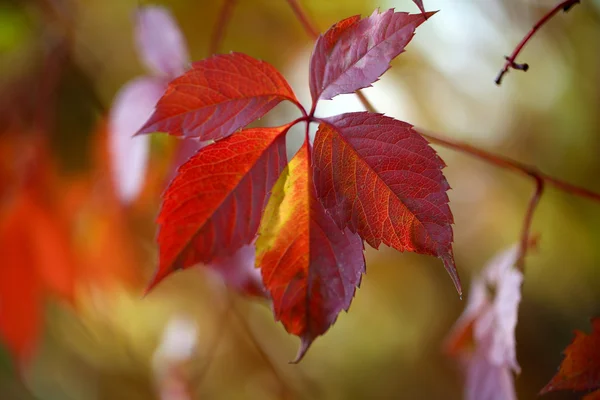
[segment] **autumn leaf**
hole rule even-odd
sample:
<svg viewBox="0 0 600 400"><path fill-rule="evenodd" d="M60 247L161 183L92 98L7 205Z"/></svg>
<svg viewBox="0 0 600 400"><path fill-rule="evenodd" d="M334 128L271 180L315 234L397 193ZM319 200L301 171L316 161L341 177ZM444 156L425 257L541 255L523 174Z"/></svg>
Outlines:
<svg viewBox="0 0 600 400"><path fill-rule="evenodd" d="M521 286L524 276L515 267L519 253L520 245L516 244L493 258L483 271L481 275L473 281L469 295L467 307L453 328L446 342L446 351L461 362L465 373L465 400L475 400L516 399L513 374L521 372L516 357L515 327L517 323L518 309L521 297Z"/></svg>
<svg viewBox="0 0 600 400"><path fill-rule="evenodd" d="M66 228L54 215L51 210L41 204L28 190L24 190L12 199L13 204L3 211L6 216L0 220L0 253L2 257L2 268L0 268L0 336L18 360L25 363L30 360L42 326L43 316L43 302L50 296L71 302L74 296L75 265Z"/></svg>
<svg viewBox="0 0 600 400"><path fill-rule="evenodd" d="M216 55L209 58L192 64L192 68L180 77L170 82L165 93L156 106L155 111L139 133L165 132L175 136L194 137L201 141L221 139L227 136L265 114L283 100L288 100L297 103L295 96L285 79L276 69L267 63L240 53L233 53L225 55Z"/></svg>
<svg viewBox="0 0 600 400"><path fill-rule="evenodd" d="M301 345L295 362L301 359L314 339L328 330L341 310L348 310L356 289L365 270L362 240L347 229L341 232L327 214L316 197L312 176L309 145L306 140L277 182L262 219L257 244L257 266L261 268L264 283L273 300L275 318L282 322L287 331L301 338Z"/></svg>
<svg viewBox="0 0 600 400"><path fill-rule="evenodd" d="M544 394L552 391L569 389L579 391L600 389L600 317L592 318L592 332L588 335L580 331L575 331L575 337L569 346L563 351L565 356L557 373L547 385L541 390L540 394ZM600 391L589 394L585 399L598 398Z"/></svg>
<svg viewBox="0 0 600 400"><path fill-rule="evenodd" d="M202 149L182 166L164 194L163 201L158 219L159 268L148 289L148 291L175 269L186 268L199 263L209 264L218 257L230 256L243 246L251 243L254 239L264 207L268 199L271 188L286 165L285 134L291 125L274 128L258 128L241 131L223 140Z"/></svg>
<svg viewBox="0 0 600 400"><path fill-rule="evenodd" d="M314 104L320 99L328 100L340 94L352 93L359 89L371 86L390 66L391 60L403 52L405 47L411 40L417 27L434 13L420 14L412 14L397 12L391 9L381 13L376 9L371 16L361 20L356 16L344 20L332 26L325 34L320 36L315 45L310 64L310 89Z"/></svg>
<svg viewBox="0 0 600 400"><path fill-rule="evenodd" d="M445 165L428 144L409 124L378 114L361 112L344 114L322 120L315 138L314 149L314 180L318 195L324 206L340 228L348 227L352 232L356 232L372 247L377 248L383 243L398 250L433 255L441 258L457 289L461 293L460 281L454 263L452 248L453 233L451 225L453 221L446 192L450 188L441 170Z"/></svg>
<svg viewBox="0 0 600 400"><path fill-rule="evenodd" d="M146 6L138 9L135 15L135 40L140 59L147 67L151 74L136 78L123 86L116 96L111 109L109 119L109 145L111 165L111 174L120 199L125 204L131 203L139 194L144 183L149 155L149 138L144 136L132 137L144 124L151 115L157 102L166 90L169 81L182 74L189 64L189 57L186 44L174 18L166 8L155 6Z"/></svg>

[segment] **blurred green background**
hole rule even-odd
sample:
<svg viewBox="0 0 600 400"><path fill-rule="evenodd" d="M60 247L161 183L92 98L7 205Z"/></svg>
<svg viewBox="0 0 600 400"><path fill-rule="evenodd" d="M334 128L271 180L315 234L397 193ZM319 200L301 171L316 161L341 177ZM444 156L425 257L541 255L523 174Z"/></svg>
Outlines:
<svg viewBox="0 0 600 400"><path fill-rule="evenodd" d="M154 231L160 191L153 191L124 212L127 242L115 243L133 250L136 262L118 264L140 278L133 284L80 288L75 308L50 300L45 306L44 333L30 367L20 379L6 349L0 352L0 399L158 399L156 351L169 321L178 316L196 327L187 331L196 341L190 358L176 368L196 399L372 399L459 399L462 395L461 374L454 361L442 354L442 341L464 306L438 259L385 249L367 249L367 273L348 314L343 313L327 335L317 340L300 365L290 365L299 342L274 321L268 304L226 292L203 270L193 269L174 274L148 296L142 299L143 283L151 276L156 257ZM567 14L559 13L528 45L518 61L530 63L530 72L510 71L500 88L493 83L504 59L527 31L556 2L511 0L425 0L426 9L441 11L420 27L414 39L383 78L364 92L380 112L538 167L546 173L600 193L600 1L584 0ZM129 80L145 72L134 50L132 16L137 6L151 3L121 0L1 0L0 5L0 119L2 136L19 135L17 131L4 132L16 116L44 115L61 176L90 175L94 180L91 149L99 143L95 137L117 91ZM528 256L517 330L517 356L523 371L515 380L520 398L531 399L554 374L575 328L589 332L589 318L600 314L600 204L548 188L535 215L532 231L541 235L539 250ZM455 254L466 293L471 279L492 255L518 240L527 203L533 187L527 179L435 145L448 166L444 171L452 188L449 194L455 219ZM219 52L240 51L275 65L289 80L302 102L308 106L308 64L312 43L284 0L238 0ZM205 58L221 1L177 0L152 2L170 7L186 37L193 60ZM376 8L418 12L412 1L306 0L301 2L321 30L352 14L368 15ZM362 109L360 103L350 94L321 105L318 116ZM278 124L293 117L289 108L279 107L260 121L264 125ZM171 144L170 138L154 137L152 160L158 165ZM44 101L43 82L58 71L54 88ZM572 393L547 394L546 399L577 398ZM95 236L81 228L81 240L93 242ZM109 253L100 262L112 269Z"/></svg>

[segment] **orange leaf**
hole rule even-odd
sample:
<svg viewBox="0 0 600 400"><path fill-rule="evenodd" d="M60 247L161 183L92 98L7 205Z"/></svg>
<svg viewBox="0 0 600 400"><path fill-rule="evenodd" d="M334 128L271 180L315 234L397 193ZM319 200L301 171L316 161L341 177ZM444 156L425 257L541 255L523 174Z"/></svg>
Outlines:
<svg viewBox="0 0 600 400"><path fill-rule="evenodd" d="M316 337L325 333L334 322L342 309L348 310L356 289L365 270L362 240L347 229L341 231L327 214L317 198L312 179L309 144L305 142L274 186L272 196L263 215L257 243L257 264L261 269L264 285L271 295L274 305L275 319L281 320L287 331L302 338L296 361L300 360Z"/></svg>
<svg viewBox="0 0 600 400"><path fill-rule="evenodd" d="M569 346L563 352L565 356L557 373L547 385L541 390L540 394L544 394L552 391L565 389L578 390L591 390L600 388L600 317L592 318L592 333L588 335L579 331L575 331L575 337Z"/></svg>

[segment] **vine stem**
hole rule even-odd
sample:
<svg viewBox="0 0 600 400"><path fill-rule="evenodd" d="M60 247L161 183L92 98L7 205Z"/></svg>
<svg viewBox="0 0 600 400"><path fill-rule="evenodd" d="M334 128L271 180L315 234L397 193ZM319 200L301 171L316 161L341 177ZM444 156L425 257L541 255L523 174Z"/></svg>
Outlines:
<svg viewBox="0 0 600 400"><path fill-rule="evenodd" d="M302 7L297 0L286 0L292 9L297 18L303 26L303 27L306 32L312 39L316 39L319 35L319 31L314 23L307 15Z"/></svg>
<svg viewBox="0 0 600 400"><path fill-rule="evenodd" d="M522 174L534 180L536 188L530 200L523 223L521 238L520 250L517 267L523 270L526 253L529 246L531 225L535 211L543 193L546 183L558 189L576 196L587 198L600 203L600 194L555 178L545 174L533 167L505 157L477 148L466 143L418 131L423 137L432 143L464 153L496 166ZM515 49L512 55L507 58L507 63L496 80L498 84L510 67L515 68L515 59L521 51L524 46L544 23L561 10L567 11L581 0L565 0L548 12L532 29ZM286 0L303 26L306 32L311 38L316 39L319 34L313 23L296 0ZM376 113L377 110L360 90L355 93L367 111Z"/></svg>
<svg viewBox="0 0 600 400"><path fill-rule="evenodd" d="M225 32L232 15L235 6L236 0L224 0L220 9L217 21L212 32L208 50L209 55L212 55L218 52L218 50L223 40Z"/></svg>
<svg viewBox="0 0 600 400"><path fill-rule="evenodd" d="M529 69L529 65L526 63L516 63L516 58L520 53L524 47L542 26L561 10L566 12L581 1L579 0L564 0L558 4L541 18L522 39L520 43L516 46L511 55L505 57L506 61L502 69L499 73L495 80L496 85L500 85L504 76L509 70L511 68L517 70L521 70L525 72Z"/></svg>

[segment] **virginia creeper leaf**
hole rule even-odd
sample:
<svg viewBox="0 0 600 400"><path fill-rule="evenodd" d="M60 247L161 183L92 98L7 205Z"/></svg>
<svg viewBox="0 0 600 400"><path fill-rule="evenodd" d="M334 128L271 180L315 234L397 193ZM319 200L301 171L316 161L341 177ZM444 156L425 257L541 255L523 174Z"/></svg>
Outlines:
<svg viewBox="0 0 600 400"><path fill-rule="evenodd" d="M313 102L322 99L328 100L340 94L352 93L359 89L371 86L390 66L391 60L403 52L405 47L411 40L417 27L427 19L433 13L421 14L412 14L397 12L391 9L381 13L376 9L369 18L358 20L358 16L351 17L334 25L323 35L318 38L310 61L310 86Z"/></svg>
<svg viewBox="0 0 600 400"><path fill-rule="evenodd" d="M189 59L187 45L183 36L175 20L171 14L166 8L158 6L147 6L139 8L136 14L136 26L135 30L136 46L142 61L146 64L147 68L157 75L161 75L173 78L183 73L189 63Z"/></svg>
<svg viewBox="0 0 600 400"><path fill-rule="evenodd" d="M287 331L301 338L301 345L295 362L300 360L316 337L325 333L334 322L342 309L348 310L356 289L365 270L362 241L359 236L346 229L341 231L327 214L317 198L312 180L309 143L305 142L274 186L272 195L261 222L257 244L257 264L261 269L263 281L272 298L276 320L281 320Z"/></svg>
<svg viewBox="0 0 600 400"><path fill-rule="evenodd" d="M132 137L151 115L156 103L166 88L166 82L158 78L142 77L134 80L125 85L117 95L110 113L109 126L109 154L111 162L111 171L118 195L122 202L129 203L137 197L144 183L149 155L149 138L144 136Z"/></svg>
<svg viewBox="0 0 600 400"><path fill-rule="evenodd" d="M174 136L195 137L203 141L223 138L262 116L283 100L297 101L289 85L280 73L269 64L240 53L232 53L225 55L216 55L202 61L193 63L191 69L181 76L170 82L165 94L159 101L153 114L138 133L167 132Z"/></svg>
<svg viewBox="0 0 600 400"><path fill-rule="evenodd" d="M600 317L592 318L592 332L588 335L579 331L575 331L575 337L572 342L568 345L564 351L565 356L557 373L547 385L541 390L540 394L544 394L552 391L568 389L575 390L587 390L600 389ZM591 393L590 397L597 396L598 394Z"/></svg>
<svg viewBox="0 0 600 400"><path fill-rule="evenodd" d="M263 210L268 199L270 190L287 162L285 152L285 133L290 125L273 128L260 128L244 130L202 149L179 168L178 174L163 194L163 201L158 219L159 268L148 289L149 290L175 269L189 267L198 263L209 264L217 258L231 255L243 246L249 244L254 240Z"/></svg>
<svg viewBox="0 0 600 400"><path fill-rule="evenodd" d="M461 361L465 370L465 400L475 400L516 399L513 372L520 373L520 368L516 359L516 351L515 332L521 295L522 273L514 267L518 258L520 245L516 244L493 258L478 278L474 279L469 295L467 307L453 328L446 345L449 353Z"/></svg>
<svg viewBox="0 0 600 400"><path fill-rule="evenodd" d="M378 114L360 112L343 114L322 120L314 141L314 180L320 200L340 228L349 227L351 231L357 233L375 249L382 243L399 250L433 255L441 258L459 293L462 291L452 252L453 233L452 229L453 217L448 204L447 190L449 186L441 171L445 165L428 144L409 124Z"/></svg>

